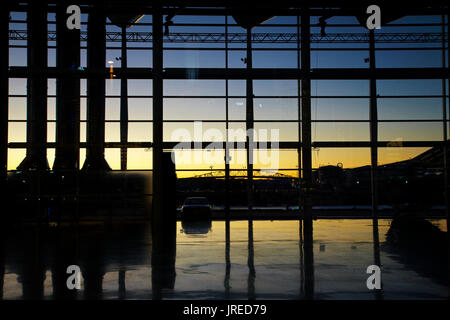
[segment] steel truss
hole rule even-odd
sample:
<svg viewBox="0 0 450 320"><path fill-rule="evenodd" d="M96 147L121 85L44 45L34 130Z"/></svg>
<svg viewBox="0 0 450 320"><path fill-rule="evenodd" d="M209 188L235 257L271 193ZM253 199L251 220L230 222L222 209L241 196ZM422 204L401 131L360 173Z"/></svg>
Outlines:
<svg viewBox="0 0 450 320"><path fill-rule="evenodd" d="M246 43L246 33L215 33L175 33L164 35L163 41L166 43L225 43L226 39L230 43ZM447 41L448 35L440 33L375 33L375 41L378 43L442 43L442 41ZM369 39L369 33L331 33L324 35L317 33L312 33L310 41L314 43L367 43ZM252 43L270 43L293 44L298 42L298 33L252 33ZM126 32L127 42L152 42L153 36L153 32ZM16 40L26 41L28 37L27 30L9 30L9 40ZM115 42L120 43L122 40L122 32L106 32L106 42ZM48 31L48 41L56 41L56 31ZM81 32L81 41L87 41L87 31Z"/></svg>

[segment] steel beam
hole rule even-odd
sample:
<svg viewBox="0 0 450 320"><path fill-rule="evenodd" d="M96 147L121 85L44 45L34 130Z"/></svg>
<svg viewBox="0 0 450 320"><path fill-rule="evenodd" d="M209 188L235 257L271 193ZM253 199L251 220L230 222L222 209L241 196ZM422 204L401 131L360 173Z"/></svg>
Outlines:
<svg viewBox="0 0 450 320"><path fill-rule="evenodd" d="M225 102L226 114L226 120L225 124L226 126L225 165L225 215L227 226L228 236L229 238L229 229L230 207L230 164L231 160L230 156L229 139L228 133L229 127L229 83L228 79L225 79L225 94L226 98ZM225 42L225 69L228 70L229 63L228 54L228 42ZM228 34L228 16L225 16L225 38ZM226 292L229 292L229 288L230 287L226 286ZM227 268L227 273L229 277L229 268ZM227 243L229 247L229 242L227 242ZM227 251L229 256L229 249L228 251Z"/></svg>
<svg viewBox="0 0 450 320"><path fill-rule="evenodd" d="M442 141L378 141L377 145L378 148L401 147L442 147ZM355 141L351 142L343 141L321 141L311 143L312 148L370 148L371 144L370 141ZM111 148L120 148L124 147L131 148L152 148L153 144L152 142L129 142L125 145L118 142L106 142L104 147ZM283 141L279 143L279 149L295 149L303 146L302 142L290 141ZM22 149L27 147L28 143L18 142L8 143L8 148L15 149ZM204 149L214 141L205 142L190 145L193 149L200 148ZM165 141L163 144L163 149L172 149L180 142ZM243 149L245 146L238 142L229 142L229 149ZM270 141L261 141L260 149L270 148ZM55 148L56 144L48 141L45 148ZM87 148L87 143L80 143L80 148ZM225 148L226 140L223 144Z"/></svg>
<svg viewBox="0 0 450 320"><path fill-rule="evenodd" d="M302 2L300 5L298 1L280 1L270 9L270 13L275 16L295 16L302 13L304 6L308 8L312 16L320 16L324 15L337 16L353 16L365 13L361 6L356 5L352 2L345 4L340 1L321 1L319 6L316 1ZM184 6L183 15L196 15L222 16L230 13L229 11L230 1L196 1L183 1ZM137 11L147 15L154 14L155 10L155 6L149 5L148 1L139 1L126 0L108 8L107 11L110 14L135 14ZM441 13L441 7L446 5L445 1L440 0L427 3L429 6L421 5L411 5L404 8L404 15L436 15ZM172 13L173 9L171 7L180 5L180 0L166 2L161 12L165 15ZM267 14L267 7L261 6L255 6L252 11L252 14L259 15L263 15ZM89 0L77 0L78 4L90 5L95 1ZM93 11L92 7L82 6L82 12L87 13ZM24 4L18 3L15 7L15 11L20 11ZM54 6L49 6L49 12L54 12ZM54 4L58 2L57 0L47 2L50 4ZM239 7L241 3L236 3L233 5Z"/></svg>
<svg viewBox="0 0 450 320"><path fill-rule="evenodd" d="M122 144L126 144L128 140L128 80L126 77L122 77L121 80L120 106L120 140ZM127 41L125 37L122 37L121 56L121 69L126 70L127 68ZM122 146L121 151L121 170L127 170L127 148ZM122 34L126 34L126 27L125 24L122 28Z"/></svg>
<svg viewBox="0 0 450 320"><path fill-rule="evenodd" d="M367 68L342 68L338 69L330 68L318 68L312 70L307 74L302 70L295 68L253 68L249 76L247 69L239 68L234 69L218 68L164 68L164 79L190 79L194 73L197 79L210 80L227 78L231 80L244 80L250 76L254 80L278 79L295 80L308 76L312 80L367 80L371 78L375 78L379 80L414 79L441 79L447 76L449 68L379 68L372 72ZM115 79L120 79L124 77L135 79L153 79L153 73L151 68L129 68L125 71L120 68L114 68ZM101 70L85 70L72 73L70 76L78 78L100 78L107 79L110 75L109 69L105 68ZM30 73L27 69L27 67L10 67L8 74L10 78L26 78ZM45 73L49 78L60 77L64 72L53 67L49 67Z"/></svg>
<svg viewBox="0 0 450 320"><path fill-rule="evenodd" d="M163 36L163 42L168 43L246 43L246 33L212 33L172 32ZM377 33L374 40L378 43L440 43L447 40L447 35L437 32L413 32L409 33ZM311 33L311 43L367 43L369 40L367 33L342 33L328 33L324 35L320 33ZM131 31L126 33L110 31L106 33L106 41L109 43L121 43L124 39L129 43L147 43L152 41L153 36L153 32L137 31ZM299 39L297 33L266 32L264 33L252 33L252 43L279 43L286 44L290 43L295 44ZM27 41L27 30L9 30L9 36L10 40L16 40ZM56 31L48 30L48 41L56 41L57 35ZM80 41L87 41L87 32L83 31L80 34Z"/></svg>
<svg viewBox="0 0 450 320"><path fill-rule="evenodd" d="M370 78L370 94L369 117L370 122L371 162L371 193L372 215L375 220L377 216L378 199L377 180L378 150L377 142L378 140L378 123L377 100L377 95L376 78ZM375 43L374 30L369 30L369 56L370 70L372 73L376 69L375 56Z"/></svg>
<svg viewBox="0 0 450 320"><path fill-rule="evenodd" d="M447 221L448 221L450 215L449 200L450 193L449 195L448 158L448 148L447 144L448 138L448 126L447 117L448 119L447 110L447 87L446 83L448 79L448 74L447 77L443 77L441 82L442 88L442 117L443 150L443 156L444 178L444 192L445 202ZM446 66L446 58L445 41L443 38L441 45L442 45L441 58L442 67L445 68ZM445 14L443 14L441 18L442 20L441 33L445 35Z"/></svg>

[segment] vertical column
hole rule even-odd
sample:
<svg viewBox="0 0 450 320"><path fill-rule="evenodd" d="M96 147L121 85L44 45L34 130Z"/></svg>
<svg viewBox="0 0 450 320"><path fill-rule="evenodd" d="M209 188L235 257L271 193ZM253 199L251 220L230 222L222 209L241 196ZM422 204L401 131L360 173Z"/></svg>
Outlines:
<svg viewBox="0 0 450 320"><path fill-rule="evenodd" d="M298 180L300 183L302 176L302 113L301 115L302 109L302 100L301 95L302 85L302 81L299 76L297 80L298 108L298 137L299 139L297 148L298 158ZM297 16L297 68L300 72L301 68L301 46L300 39L301 35L300 22L300 16ZM302 191L299 187L298 193L298 197L299 213L301 214L302 210L301 206L303 205L301 200L302 196Z"/></svg>
<svg viewBox="0 0 450 320"><path fill-rule="evenodd" d="M447 230L450 230L450 219L449 196L450 198L449 189L449 173L447 160L448 154L448 119L446 102L443 102L444 117L443 116L444 126L444 164L445 168L444 172L445 176L444 180L445 182L446 206ZM447 57L449 56L450 36L450 7L447 5ZM443 54L442 58L443 68L445 68L445 41L443 37L442 48L443 46ZM449 262L448 264L450 268L450 232L447 232L448 243L449 253ZM444 37L445 34L445 15L443 15L442 20L442 31ZM447 72L447 77L443 79L443 86L445 89L445 82L450 83L448 74ZM447 92L443 92L443 101L446 101Z"/></svg>
<svg viewBox="0 0 450 320"><path fill-rule="evenodd" d="M156 228L160 221L162 213L162 205L163 195L162 190L163 178L162 174L163 140L163 55L163 32L162 9L160 1L157 1L153 6L153 80L153 211L152 215L153 219L153 228Z"/></svg>
<svg viewBox="0 0 450 320"><path fill-rule="evenodd" d="M121 149L121 170L127 170L127 149L124 145L127 143L128 139L128 81L127 77L123 76L121 79L120 118L120 141L122 146ZM127 50L126 29L126 25L122 25L121 62L121 69L125 72L122 72L123 75L126 74L127 64Z"/></svg>
<svg viewBox="0 0 450 320"><path fill-rule="evenodd" d="M229 140L228 142L229 137L228 133L229 127L229 105L228 100L229 90L229 86L228 75L225 81L225 93L226 99L225 103L226 111L226 132L225 155L225 218L228 220L230 216L230 205L229 201L230 197L229 193L230 191L230 162L231 160L230 155ZM228 13L225 16L225 65L226 73L228 70Z"/></svg>
<svg viewBox="0 0 450 320"><path fill-rule="evenodd" d="M176 260L176 206L173 200L173 196L176 186L176 177L175 166L171 161L171 153L167 152L162 155L162 171L164 178L162 185L157 187L162 190L161 212L153 212L152 229L152 291L153 299L162 299L162 290L166 288L173 289L175 284L176 276L175 264Z"/></svg>
<svg viewBox="0 0 450 320"><path fill-rule="evenodd" d="M7 3L6 8L2 11L0 19L1 21L1 40L2 44L1 47L3 59L1 59L0 94L1 98L0 107L0 190L2 190L7 177L7 158L8 136L8 98L9 90L8 85L9 79L8 75L9 59L9 17L10 11Z"/></svg>
<svg viewBox="0 0 450 320"><path fill-rule="evenodd" d="M377 213L378 203L377 180L378 147L378 125L377 102L377 98L376 77L375 73L376 69L375 54L375 43L374 30L369 30L369 52L370 74L370 104L369 108L370 118L370 131L371 153L371 197L372 201L373 233L374 264L381 267L381 263L379 241L378 216ZM375 290L374 294L377 300L382 299L382 290Z"/></svg>
<svg viewBox="0 0 450 320"><path fill-rule="evenodd" d="M448 134L447 130L448 126L448 117L446 113L446 108L445 106L444 125L445 129L444 134L444 150L445 172L444 170L445 177L444 182L445 180L446 200L446 207L447 229L447 237L448 259L448 265L450 269L450 218L449 197L450 197L448 184L449 182L449 176L447 159L448 155ZM450 40L450 7L447 5L447 57L449 56ZM443 63L445 67L445 49L444 49L443 56ZM443 34L445 33L444 20L442 26L442 30ZM448 83L450 83L448 73L446 79ZM445 43L443 39L443 48L445 48ZM445 95L442 99L446 99Z"/></svg>
<svg viewBox="0 0 450 320"><path fill-rule="evenodd" d="M8 73L9 61L9 15L10 13L8 4L5 4L5 7L0 16L1 24L0 28L1 36L1 49L3 58L0 62L0 75L0 94L1 98L0 105L0 189L1 199L5 194L6 183L7 175L7 165L8 143L8 108L9 98L8 100L9 89L8 85L9 79Z"/></svg>
<svg viewBox="0 0 450 320"><path fill-rule="evenodd" d="M442 87L442 109L443 131L443 156L444 178L444 193L446 210L447 216L449 211L448 204L449 206L448 181L448 171L447 156L448 152L447 147L447 139L448 135L447 124L447 98L446 81L448 80L444 76L441 83ZM442 68L445 69L446 65L445 39L445 15L442 15L441 19L442 27L441 31L442 35L442 48L441 52Z"/></svg>
<svg viewBox="0 0 450 320"><path fill-rule="evenodd" d="M312 158L311 154L312 150L311 137L311 95L310 64L310 16L307 8L304 8L301 17L301 64L303 75L301 83L302 89L302 165L303 189L304 187L302 203L304 226L304 237L305 279L305 292L306 298L312 298L314 291L314 271L313 248L313 227L311 201L312 173Z"/></svg>
<svg viewBox="0 0 450 320"><path fill-rule="evenodd" d="M249 26L247 29L247 55L246 66L247 70L246 85L246 119L247 141L246 149L247 169L247 202L249 213L250 215L253 205L253 161L254 139L253 130L254 132L254 116L253 93L252 66L252 42L251 29Z"/></svg>
<svg viewBox="0 0 450 320"><path fill-rule="evenodd" d="M87 82L87 142L86 159L82 169L88 171L92 170L97 171L102 171L111 170L105 159L104 154L105 126L105 71L106 49L106 29L105 27L106 17L103 6L93 6L90 8L88 24L88 38L87 42L88 50L87 64L89 75Z"/></svg>
<svg viewBox="0 0 450 320"><path fill-rule="evenodd" d="M249 270L248 279L248 300L255 300L255 283L256 273L254 265L254 255L253 232L252 207L253 209L253 161L254 139L254 109L253 100L252 57L252 39L251 28L247 27L247 55L246 66L247 70L246 85L246 119L247 141L246 149L247 159L247 202L250 218L248 222L248 266Z"/></svg>
<svg viewBox="0 0 450 320"><path fill-rule="evenodd" d="M370 131L371 153L371 190L372 208L372 212L373 218L377 218L378 195L377 188L377 174L378 152L377 148L378 146L378 126L377 103L377 94L375 70L376 70L375 57L375 45L374 30L369 30L369 51L370 73Z"/></svg>
<svg viewBox="0 0 450 320"><path fill-rule="evenodd" d="M56 141L55 160L53 168L56 171L78 171L80 134L80 80L69 74L77 71L80 64L80 31L76 29L71 30L67 28L66 23L67 16L66 9L69 4L66 2L58 6L57 13L57 24L56 28L57 36L56 63L58 69L62 74L57 78L56 99Z"/></svg>
<svg viewBox="0 0 450 320"><path fill-rule="evenodd" d="M176 176L175 165L172 161L171 153L163 154L163 34L162 5L160 1L156 1L153 5L153 188L152 233L152 291L153 299L162 299L162 288L174 288L176 275L175 269L176 249L176 210L174 201L172 201L176 186Z"/></svg>
<svg viewBox="0 0 450 320"><path fill-rule="evenodd" d="M47 129L47 79L45 74L47 66L47 17L46 6L36 1L28 2L27 23L28 42L27 49L28 80L27 89L27 152L26 157L19 166L17 170L45 170L49 168L46 155Z"/></svg>

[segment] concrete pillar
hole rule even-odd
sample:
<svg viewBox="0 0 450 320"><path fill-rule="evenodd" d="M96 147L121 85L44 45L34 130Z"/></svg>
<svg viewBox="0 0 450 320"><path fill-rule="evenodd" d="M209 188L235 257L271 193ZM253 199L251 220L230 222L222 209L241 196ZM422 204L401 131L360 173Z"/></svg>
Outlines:
<svg viewBox="0 0 450 320"><path fill-rule="evenodd" d="M160 221L162 213L163 191L161 187L163 183L163 177L162 173L163 165L163 82L163 32L162 9L161 1L156 1L153 6L153 92L153 197L153 208L152 219L153 223L152 227L155 228L161 223Z"/></svg>
<svg viewBox="0 0 450 320"><path fill-rule="evenodd" d="M311 121L311 80L309 74L311 70L310 55L310 16L308 10L304 9L301 16L301 67L304 75L301 81L302 91L302 154L303 192L302 207L304 223L304 252L305 262L304 266L305 270L305 296L309 299L313 299L314 289L314 270L313 247L313 227L311 194L312 180L312 164Z"/></svg>
<svg viewBox="0 0 450 320"><path fill-rule="evenodd" d="M1 26L1 41L2 43L1 48L3 59L0 60L0 67L1 71L0 82L0 94L1 98L0 105L0 186L1 194L4 194L4 184L6 183L7 173L7 160L8 138L8 97L9 91L8 82L9 47L8 49L9 41L9 15L10 13L8 4L5 4L5 7L1 14L0 20Z"/></svg>
<svg viewBox="0 0 450 320"><path fill-rule="evenodd" d="M47 131L47 78L45 74L47 66L47 12L46 7L39 2L33 1L28 4L27 21L28 40L27 55L28 59L27 61L29 76L28 75L27 94L27 152L26 157L18 167L17 170L45 170L49 168L46 153Z"/></svg>
<svg viewBox="0 0 450 320"><path fill-rule="evenodd" d="M153 212L152 217L152 289L153 299L158 300L162 298L162 289L166 288L173 289L175 285L176 273L175 269L176 253L176 205L174 199L176 184L176 179L175 166L171 160L171 153L164 153L162 157L162 162L161 173L165 177L161 185L156 186L163 196L160 205L160 211Z"/></svg>
<svg viewBox="0 0 450 320"><path fill-rule="evenodd" d="M87 142L86 159L82 169L84 171L107 171L111 169L105 159L104 154L105 128L105 92L106 36L106 15L103 7L94 5L90 8L88 24L88 37L87 44L88 48L87 67L90 75L87 81Z"/></svg>
<svg viewBox="0 0 450 320"><path fill-rule="evenodd" d="M70 3L66 2L58 6L56 20L57 18L57 38L56 61L57 68L66 74L57 79L56 116L56 141L55 160L53 170L58 171L76 171L79 166L80 120L80 80L74 77L70 77L70 72L76 72L80 64L80 31L76 29L69 30L66 25L67 16L66 9Z"/></svg>

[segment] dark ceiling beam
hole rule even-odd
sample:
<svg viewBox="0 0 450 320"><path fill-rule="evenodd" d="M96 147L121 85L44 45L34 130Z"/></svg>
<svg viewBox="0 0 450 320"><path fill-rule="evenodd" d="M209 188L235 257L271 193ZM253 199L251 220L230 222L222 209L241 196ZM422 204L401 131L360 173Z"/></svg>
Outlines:
<svg viewBox="0 0 450 320"><path fill-rule="evenodd" d="M179 15L219 15L231 14L231 5L236 6L233 2L225 1L194 1L167 1L163 9L163 15L170 14L173 10L169 7L184 5L185 7ZM312 16L348 16L361 15L361 10L364 9L364 5L358 5L346 4L342 1L309 1L309 11ZM136 14L137 11L141 14L151 15L153 12L151 1L121 0L119 1L108 1L108 6L105 10L107 14ZM405 15L434 15L442 13L442 7L447 5L447 1L429 1L418 6L412 2L401 8ZM292 16L301 15L301 10L300 5L304 7L306 2L279 0L273 8L270 8L270 14L276 16ZM92 0L77 0L73 4L79 4L83 13L87 13L92 9L86 5L94 3ZM267 15L267 8L255 7L252 11L252 15ZM12 11L25 11L26 4L20 3L14 5ZM49 3L48 12L56 12L55 1L43 1ZM373 4L369 2L367 5ZM362 14L367 14L363 11Z"/></svg>

